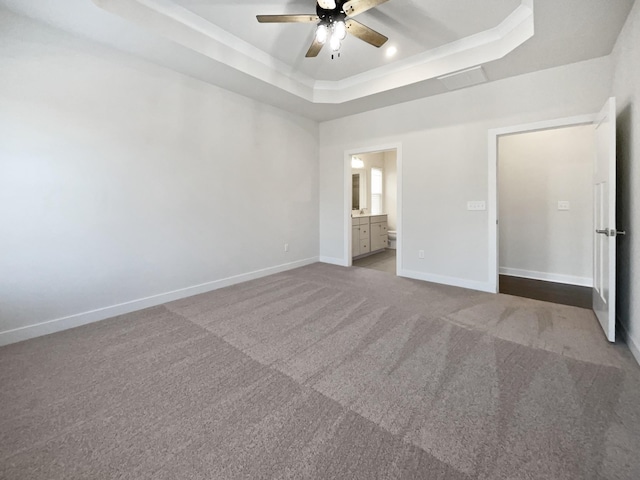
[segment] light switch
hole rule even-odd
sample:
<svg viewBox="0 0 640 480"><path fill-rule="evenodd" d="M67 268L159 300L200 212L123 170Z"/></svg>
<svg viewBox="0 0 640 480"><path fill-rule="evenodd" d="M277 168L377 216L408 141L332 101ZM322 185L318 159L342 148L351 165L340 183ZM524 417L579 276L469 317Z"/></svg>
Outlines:
<svg viewBox="0 0 640 480"><path fill-rule="evenodd" d="M562 211L566 211L570 210L570 202L568 201L558 201L558 210Z"/></svg>
<svg viewBox="0 0 640 480"><path fill-rule="evenodd" d="M485 211L486 209L486 202L484 201L469 201L467 204L467 209L471 211Z"/></svg>

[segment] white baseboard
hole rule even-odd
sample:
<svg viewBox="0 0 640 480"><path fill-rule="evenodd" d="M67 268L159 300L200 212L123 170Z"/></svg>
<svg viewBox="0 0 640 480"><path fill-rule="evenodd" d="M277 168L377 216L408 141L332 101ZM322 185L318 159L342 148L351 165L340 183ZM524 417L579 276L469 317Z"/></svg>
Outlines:
<svg viewBox="0 0 640 480"><path fill-rule="evenodd" d="M550 282L574 285L589 287L593 287L593 279L591 278L566 275L518 269L503 267L499 267L499 273L503 275L513 276L537 280L549 281Z"/></svg>
<svg viewBox="0 0 640 480"><path fill-rule="evenodd" d="M640 365L640 348L633 338L627 334L625 330L626 340L627 344L638 364Z"/></svg>
<svg viewBox="0 0 640 480"><path fill-rule="evenodd" d="M320 256L319 259L320 262L334 265L347 267L349 266L345 261L344 259L331 257L324 256Z"/></svg>
<svg viewBox="0 0 640 480"><path fill-rule="evenodd" d="M618 320L618 324L622 330L621 335L627 344L633 356L640 366L640 346L636 342L629 334L625 326L622 322Z"/></svg>
<svg viewBox="0 0 640 480"><path fill-rule="evenodd" d="M177 290L147 297L111 306L80 313L14 329L0 332L0 346L6 345L91 323L116 316L159 305L172 301L207 292L289 270L297 268L318 262L318 257L310 258L259 270Z"/></svg>
<svg viewBox="0 0 640 480"><path fill-rule="evenodd" d="M495 293L495 288L488 282L481 282L458 278L437 275L403 269L398 271L397 275L403 277L430 282L469 289L474 290L491 293Z"/></svg>

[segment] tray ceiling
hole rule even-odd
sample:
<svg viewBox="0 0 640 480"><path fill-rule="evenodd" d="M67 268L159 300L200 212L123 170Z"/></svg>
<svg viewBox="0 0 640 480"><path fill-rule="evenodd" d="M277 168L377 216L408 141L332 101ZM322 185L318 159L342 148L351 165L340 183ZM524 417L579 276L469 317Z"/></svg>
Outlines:
<svg viewBox="0 0 640 480"><path fill-rule="evenodd" d="M416 55L496 27L520 6L520 0L500 0L492 2L491 8L486 8L486 3L475 0L460 0L444 2L440 0L392 0L358 16L358 21L389 37L388 43L380 49L370 46L354 37L347 37L342 46L340 58L332 59L329 49L325 48L317 58L304 58L305 54L312 40L315 28L312 24L257 24L256 14L288 14L315 13L315 2L308 0L281 1L175 0L177 4L230 33L287 65L290 69L316 80L337 81L406 59ZM398 52L391 58L387 57L387 51L392 45Z"/></svg>
<svg viewBox="0 0 640 480"><path fill-rule="evenodd" d="M481 76L490 81L610 54L634 0L455 0L392 0L358 16L358 20L389 37L387 44L379 50L350 35L344 42L339 59L332 60L327 48L317 58L304 58L314 33L314 24L258 24L256 14L313 13L315 6L314 0L61 0L54 2L35 0L0 0L0 6L87 39L108 45L201 80L317 120L325 120L445 92L447 88L437 78L482 65ZM398 53L391 58L386 55L387 46L395 47Z"/></svg>

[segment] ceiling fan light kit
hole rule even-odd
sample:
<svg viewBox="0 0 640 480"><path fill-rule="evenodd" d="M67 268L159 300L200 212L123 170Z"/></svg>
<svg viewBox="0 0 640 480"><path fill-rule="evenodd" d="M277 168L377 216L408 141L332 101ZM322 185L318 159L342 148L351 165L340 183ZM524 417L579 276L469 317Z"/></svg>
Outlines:
<svg viewBox="0 0 640 480"><path fill-rule="evenodd" d="M316 15L305 14L299 15L258 15L257 20L261 23L318 23L312 44L307 52L306 57L316 57L328 39L332 55L338 53L342 44L348 33L378 48L382 46L389 38L356 21L352 17L378 6L389 0L317 0L316 7Z"/></svg>
<svg viewBox="0 0 640 480"><path fill-rule="evenodd" d="M322 45L324 45L329 37L329 32L331 32L329 43L331 49L334 53L339 51L343 41L347 35L347 30L345 22L342 20L338 20L328 24L321 22L317 27L315 37L316 41Z"/></svg>
<svg viewBox="0 0 640 480"><path fill-rule="evenodd" d="M329 31L328 26L322 23L317 26L315 37L317 42L323 45L325 44L327 39L329 35Z"/></svg>
<svg viewBox="0 0 640 480"><path fill-rule="evenodd" d="M330 47L333 52L338 52L340 49L341 45L341 41L334 33L331 38L330 43Z"/></svg>
<svg viewBox="0 0 640 480"><path fill-rule="evenodd" d="M345 39L347 34L347 29L344 20L337 20L332 24L333 28L333 35L341 41Z"/></svg>

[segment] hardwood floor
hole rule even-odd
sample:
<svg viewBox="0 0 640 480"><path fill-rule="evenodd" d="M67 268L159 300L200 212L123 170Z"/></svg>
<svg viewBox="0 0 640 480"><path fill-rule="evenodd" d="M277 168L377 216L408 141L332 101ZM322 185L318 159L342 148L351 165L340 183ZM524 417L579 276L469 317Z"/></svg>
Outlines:
<svg viewBox="0 0 640 480"><path fill-rule="evenodd" d="M592 289L589 287L577 286L511 276L499 275L499 293L535 299L560 304L568 305L585 308L591 308L592 302Z"/></svg>

